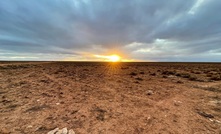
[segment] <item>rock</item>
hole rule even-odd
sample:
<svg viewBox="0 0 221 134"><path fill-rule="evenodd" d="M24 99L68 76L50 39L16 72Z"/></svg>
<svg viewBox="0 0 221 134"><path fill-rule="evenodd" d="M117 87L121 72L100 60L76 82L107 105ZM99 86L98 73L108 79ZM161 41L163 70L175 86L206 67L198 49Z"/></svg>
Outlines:
<svg viewBox="0 0 221 134"><path fill-rule="evenodd" d="M75 134L75 133L71 128L68 133L69 134Z"/></svg>
<svg viewBox="0 0 221 134"><path fill-rule="evenodd" d="M202 111L197 111L198 114L204 117L209 118L214 118L214 116L210 114L206 113Z"/></svg>
<svg viewBox="0 0 221 134"><path fill-rule="evenodd" d="M168 78L173 78L177 76L171 75L169 75Z"/></svg>
<svg viewBox="0 0 221 134"><path fill-rule="evenodd" d="M179 101L174 100L174 104L175 106L179 106L183 103L180 101Z"/></svg>
<svg viewBox="0 0 221 134"><path fill-rule="evenodd" d="M34 126L30 125L28 126L26 127L28 128L32 128Z"/></svg>
<svg viewBox="0 0 221 134"><path fill-rule="evenodd" d="M68 134L68 132L67 128L63 128L62 130L62 134Z"/></svg>
<svg viewBox="0 0 221 134"><path fill-rule="evenodd" d="M59 129L60 128L55 128L55 129L47 133L48 134L55 134Z"/></svg>
<svg viewBox="0 0 221 134"><path fill-rule="evenodd" d="M152 90L148 90L147 93L147 95L152 95L153 93L153 91Z"/></svg>
<svg viewBox="0 0 221 134"><path fill-rule="evenodd" d="M221 121L217 120L215 120L215 122L221 124Z"/></svg>
<svg viewBox="0 0 221 134"><path fill-rule="evenodd" d="M62 134L62 130L58 130L55 134Z"/></svg>
<svg viewBox="0 0 221 134"><path fill-rule="evenodd" d="M69 132L67 128L60 129L59 131L59 128L57 128L47 133L48 134L75 134L75 132L71 129L70 128Z"/></svg>

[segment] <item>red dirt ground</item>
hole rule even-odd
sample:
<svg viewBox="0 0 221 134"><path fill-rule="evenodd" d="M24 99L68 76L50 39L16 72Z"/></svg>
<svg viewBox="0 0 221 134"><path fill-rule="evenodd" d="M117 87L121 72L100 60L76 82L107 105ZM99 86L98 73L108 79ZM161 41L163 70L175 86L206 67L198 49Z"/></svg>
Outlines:
<svg viewBox="0 0 221 134"><path fill-rule="evenodd" d="M61 128L66 127L74 130L76 134L85 134L89 133L94 134L188 134L221 134L221 64L209 63L112 63L80 62L0 62L0 134L45 134L49 131L57 127Z"/></svg>

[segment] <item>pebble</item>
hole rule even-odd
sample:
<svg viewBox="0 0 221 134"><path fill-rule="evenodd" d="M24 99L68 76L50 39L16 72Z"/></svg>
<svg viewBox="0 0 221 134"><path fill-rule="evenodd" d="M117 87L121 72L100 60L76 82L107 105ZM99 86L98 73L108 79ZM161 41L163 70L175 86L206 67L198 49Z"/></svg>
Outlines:
<svg viewBox="0 0 221 134"><path fill-rule="evenodd" d="M179 101L174 100L174 104L175 106L179 106L183 103L180 101Z"/></svg>
<svg viewBox="0 0 221 134"><path fill-rule="evenodd" d="M62 131L63 130L59 130L54 134L63 134Z"/></svg>
<svg viewBox="0 0 221 134"><path fill-rule="evenodd" d="M214 120L209 118L210 121L213 122L221 124L221 121L217 120Z"/></svg>
<svg viewBox="0 0 221 134"><path fill-rule="evenodd" d="M28 128L32 128L34 126L30 125L28 126L26 127Z"/></svg>
<svg viewBox="0 0 221 134"><path fill-rule="evenodd" d="M67 128L63 128L62 131L62 133L60 134L67 134L68 132Z"/></svg>
<svg viewBox="0 0 221 134"><path fill-rule="evenodd" d="M56 129L52 130L46 134L54 134L60 129L58 128L54 128Z"/></svg>
<svg viewBox="0 0 221 134"><path fill-rule="evenodd" d="M71 128L68 133L69 134L75 134L75 133Z"/></svg>
<svg viewBox="0 0 221 134"><path fill-rule="evenodd" d="M215 122L221 124L221 121L217 120L215 120Z"/></svg>
<svg viewBox="0 0 221 134"><path fill-rule="evenodd" d="M75 132L71 129L70 128L69 132L67 128L59 129L60 128L55 128L55 129L48 132L47 134L75 134Z"/></svg>
<svg viewBox="0 0 221 134"><path fill-rule="evenodd" d="M153 93L153 91L152 90L148 90L147 93L147 95L152 95Z"/></svg>

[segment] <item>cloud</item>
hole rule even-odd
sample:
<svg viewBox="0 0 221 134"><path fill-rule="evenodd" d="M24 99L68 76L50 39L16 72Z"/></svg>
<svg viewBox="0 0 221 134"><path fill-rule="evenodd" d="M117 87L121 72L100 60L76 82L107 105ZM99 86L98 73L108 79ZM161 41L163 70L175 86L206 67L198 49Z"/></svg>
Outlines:
<svg viewBox="0 0 221 134"><path fill-rule="evenodd" d="M84 57L85 53L102 55L106 53L116 52L125 54L129 58L141 60L174 61L193 61L201 60L208 61L219 61L221 45L221 17L218 15L220 8L221 1L217 0L194 0L190 1L176 0L164 1L166 0L138 0L134 1L116 0L84 0L80 1L66 0L46 0L42 1L30 0L11 0L3 1L0 1L0 50L8 51L16 56L20 53L26 53L26 56L34 54L44 59L44 55L48 55L52 54L51 59L55 60L60 59L58 54L63 54L64 58L69 56L74 58ZM7 59L7 55L4 56L0 59ZM85 58L91 59L86 56Z"/></svg>

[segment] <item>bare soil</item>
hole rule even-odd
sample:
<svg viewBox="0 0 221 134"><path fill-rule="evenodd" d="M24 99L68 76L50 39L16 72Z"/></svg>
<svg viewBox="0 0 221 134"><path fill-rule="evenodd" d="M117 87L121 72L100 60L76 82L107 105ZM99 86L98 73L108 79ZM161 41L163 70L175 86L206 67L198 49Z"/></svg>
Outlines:
<svg viewBox="0 0 221 134"><path fill-rule="evenodd" d="M45 134L56 127L72 129L78 134L144 134L221 134L221 64L215 63L131 63L73 62L0 62L0 134Z"/></svg>

